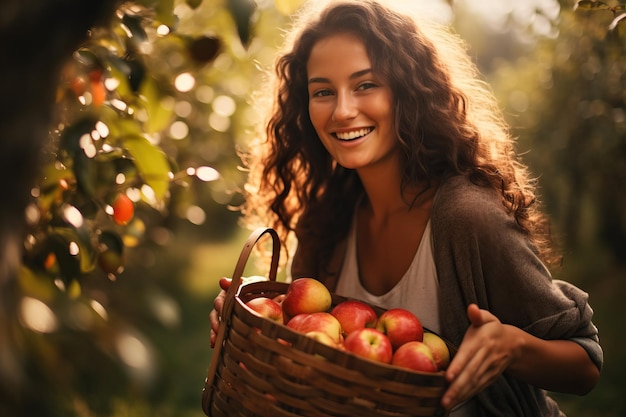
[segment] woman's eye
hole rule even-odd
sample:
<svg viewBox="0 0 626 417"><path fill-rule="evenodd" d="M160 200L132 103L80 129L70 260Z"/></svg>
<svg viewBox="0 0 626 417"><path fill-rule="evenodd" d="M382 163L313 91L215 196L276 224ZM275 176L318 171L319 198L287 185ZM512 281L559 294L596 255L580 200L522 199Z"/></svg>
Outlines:
<svg viewBox="0 0 626 417"><path fill-rule="evenodd" d="M360 84L357 89L358 90L366 90L371 88L375 88L377 85L374 83L370 82L367 82Z"/></svg>
<svg viewBox="0 0 626 417"><path fill-rule="evenodd" d="M332 92L329 90L317 90L319 91L315 91L312 96L315 97L326 97L332 95Z"/></svg>

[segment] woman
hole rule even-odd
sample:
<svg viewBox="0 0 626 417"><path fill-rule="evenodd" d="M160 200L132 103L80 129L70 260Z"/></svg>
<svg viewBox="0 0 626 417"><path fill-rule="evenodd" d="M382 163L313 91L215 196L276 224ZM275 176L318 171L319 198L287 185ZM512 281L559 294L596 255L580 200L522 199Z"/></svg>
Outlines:
<svg viewBox="0 0 626 417"><path fill-rule="evenodd" d="M553 258L545 225L526 166L519 160L493 94L478 80L475 68L457 37L437 26L417 22L374 1L336 2L300 15L277 62L270 116L264 136L245 158L250 168L245 218L250 226L271 225L286 241L295 234L298 244L291 265L292 277L313 276L340 295L358 298L386 308L404 307L418 315L423 323L460 347L445 374L450 384L441 404L455 416L558 416L563 414L544 390L584 395L597 384L603 356L586 294L570 284L552 279L546 266ZM216 331L224 293L217 297L210 321Z"/></svg>

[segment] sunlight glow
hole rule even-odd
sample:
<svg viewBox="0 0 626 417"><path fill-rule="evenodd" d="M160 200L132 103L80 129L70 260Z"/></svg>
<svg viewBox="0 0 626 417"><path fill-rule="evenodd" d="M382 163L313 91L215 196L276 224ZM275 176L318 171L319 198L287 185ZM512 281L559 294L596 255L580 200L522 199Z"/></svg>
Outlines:
<svg viewBox="0 0 626 417"><path fill-rule="evenodd" d="M145 184L141 186L141 191L146 200L152 204L156 203L156 195L154 191L149 185Z"/></svg>
<svg viewBox="0 0 626 417"><path fill-rule="evenodd" d="M91 300L90 304L92 308L102 319L107 320L108 320L108 314L106 310L102 304L95 300Z"/></svg>
<svg viewBox="0 0 626 417"><path fill-rule="evenodd" d="M39 300L31 297L24 297L21 302L20 307L20 317L26 327L38 333L50 333L55 331L58 327L58 321L53 311L46 304Z"/></svg>
<svg viewBox="0 0 626 417"><path fill-rule="evenodd" d="M75 207L70 205L65 205L62 210L63 214L63 218L69 223L76 228L80 228L83 225L84 219L81 212Z"/></svg>
<svg viewBox="0 0 626 417"><path fill-rule="evenodd" d="M177 140L181 140L187 137L189 133L189 129L188 125L184 122L179 120L171 124L169 129L169 133L172 138Z"/></svg>
<svg viewBox="0 0 626 417"><path fill-rule="evenodd" d="M169 34L170 32L170 28L167 26L162 24L158 26L156 30L157 35L161 36L165 36Z"/></svg>
<svg viewBox="0 0 626 417"><path fill-rule="evenodd" d="M119 84L120 86L120 82L118 79L114 78L110 77L112 78L107 78L104 80L104 84L105 88L109 91L113 91L118 88Z"/></svg>
<svg viewBox="0 0 626 417"><path fill-rule="evenodd" d="M194 86L196 81L192 74L188 73L180 73L176 78L174 82L175 87L178 91L183 92L187 92L192 90Z"/></svg>
<svg viewBox="0 0 626 417"><path fill-rule="evenodd" d="M192 205L188 207L186 213L186 217L189 222L195 225L200 225L204 223L206 219L206 214L204 210L198 206Z"/></svg>
<svg viewBox="0 0 626 417"><path fill-rule="evenodd" d="M28 205L25 210L25 216L26 220L29 225L35 225L41 218L41 214L39 209L36 204L33 203Z"/></svg>
<svg viewBox="0 0 626 417"><path fill-rule="evenodd" d="M187 101L179 101L175 103L174 108L175 113L180 117L184 118L189 117L192 112L193 108L191 104Z"/></svg>
<svg viewBox="0 0 626 417"><path fill-rule="evenodd" d="M219 132L226 132L230 127L231 122L229 118L212 112L209 116L209 125L215 130Z"/></svg>
<svg viewBox="0 0 626 417"><path fill-rule="evenodd" d="M219 115L224 117L228 117L234 114L237 108L235 100L231 96L221 95L214 99L212 106L213 111Z"/></svg>
<svg viewBox="0 0 626 417"><path fill-rule="evenodd" d="M96 155L97 151L97 150L93 143L93 140L90 134L85 134L80 137L79 141L79 145L83 150L85 154L88 158L92 158Z"/></svg>
<svg viewBox="0 0 626 417"><path fill-rule="evenodd" d="M127 333L123 333L118 337L116 346L120 357L125 364L133 368L150 368L150 357L148 350L143 342L133 335Z"/></svg>
<svg viewBox="0 0 626 417"><path fill-rule="evenodd" d="M80 250L79 245L75 242L73 241L69 243L69 254L75 256L79 254Z"/></svg>
<svg viewBox="0 0 626 417"><path fill-rule="evenodd" d="M195 91L195 95L198 100L199 101L203 103L210 103L213 99L215 95L214 89L211 87L207 85L200 85Z"/></svg>
<svg viewBox="0 0 626 417"><path fill-rule="evenodd" d="M207 166L200 166L202 167L198 167L195 171L195 176L202 181L207 182L217 180L219 177L219 172L215 169L211 167Z"/></svg>

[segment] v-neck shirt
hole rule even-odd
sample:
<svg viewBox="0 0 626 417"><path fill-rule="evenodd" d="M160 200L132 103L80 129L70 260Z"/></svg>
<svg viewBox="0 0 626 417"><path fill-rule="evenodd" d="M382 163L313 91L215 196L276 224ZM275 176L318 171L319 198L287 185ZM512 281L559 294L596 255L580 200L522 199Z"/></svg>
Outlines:
<svg viewBox="0 0 626 417"><path fill-rule="evenodd" d="M387 293L380 295L375 295L366 290L361 283L358 265L356 215L348 237L346 254L337 285L336 293L345 297L355 298L386 309L393 308L404 308L414 313L420 320L423 326L435 332L440 332L438 301L439 288L433 254L430 220L428 221L419 245L411 264L398 283Z"/></svg>

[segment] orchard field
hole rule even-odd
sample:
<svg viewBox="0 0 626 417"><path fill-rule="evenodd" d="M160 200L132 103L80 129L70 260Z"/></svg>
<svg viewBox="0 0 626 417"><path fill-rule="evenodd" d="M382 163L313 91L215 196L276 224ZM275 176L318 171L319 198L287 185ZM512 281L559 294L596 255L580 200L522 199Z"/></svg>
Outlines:
<svg viewBox="0 0 626 417"><path fill-rule="evenodd" d="M92 0L87 7L81 0L0 1L0 92L0 174L4 184L0 214L0 417L202 417L201 392L210 359L208 315L221 277L230 275L248 233L238 223L244 174L238 156L258 121L249 97L271 67L282 29L301 0ZM499 99L524 158L538 178L541 195L565 258L555 277L570 280L589 293L605 354L605 365L598 387L585 397L556 395L569 417L620 417L626 414L626 388L623 319L626 315L626 150L626 27L622 21L626 7L618 2L539 0L518 3L513 1L444 0L427 2L427 9L449 23L466 39L472 56Z"/></svg>

